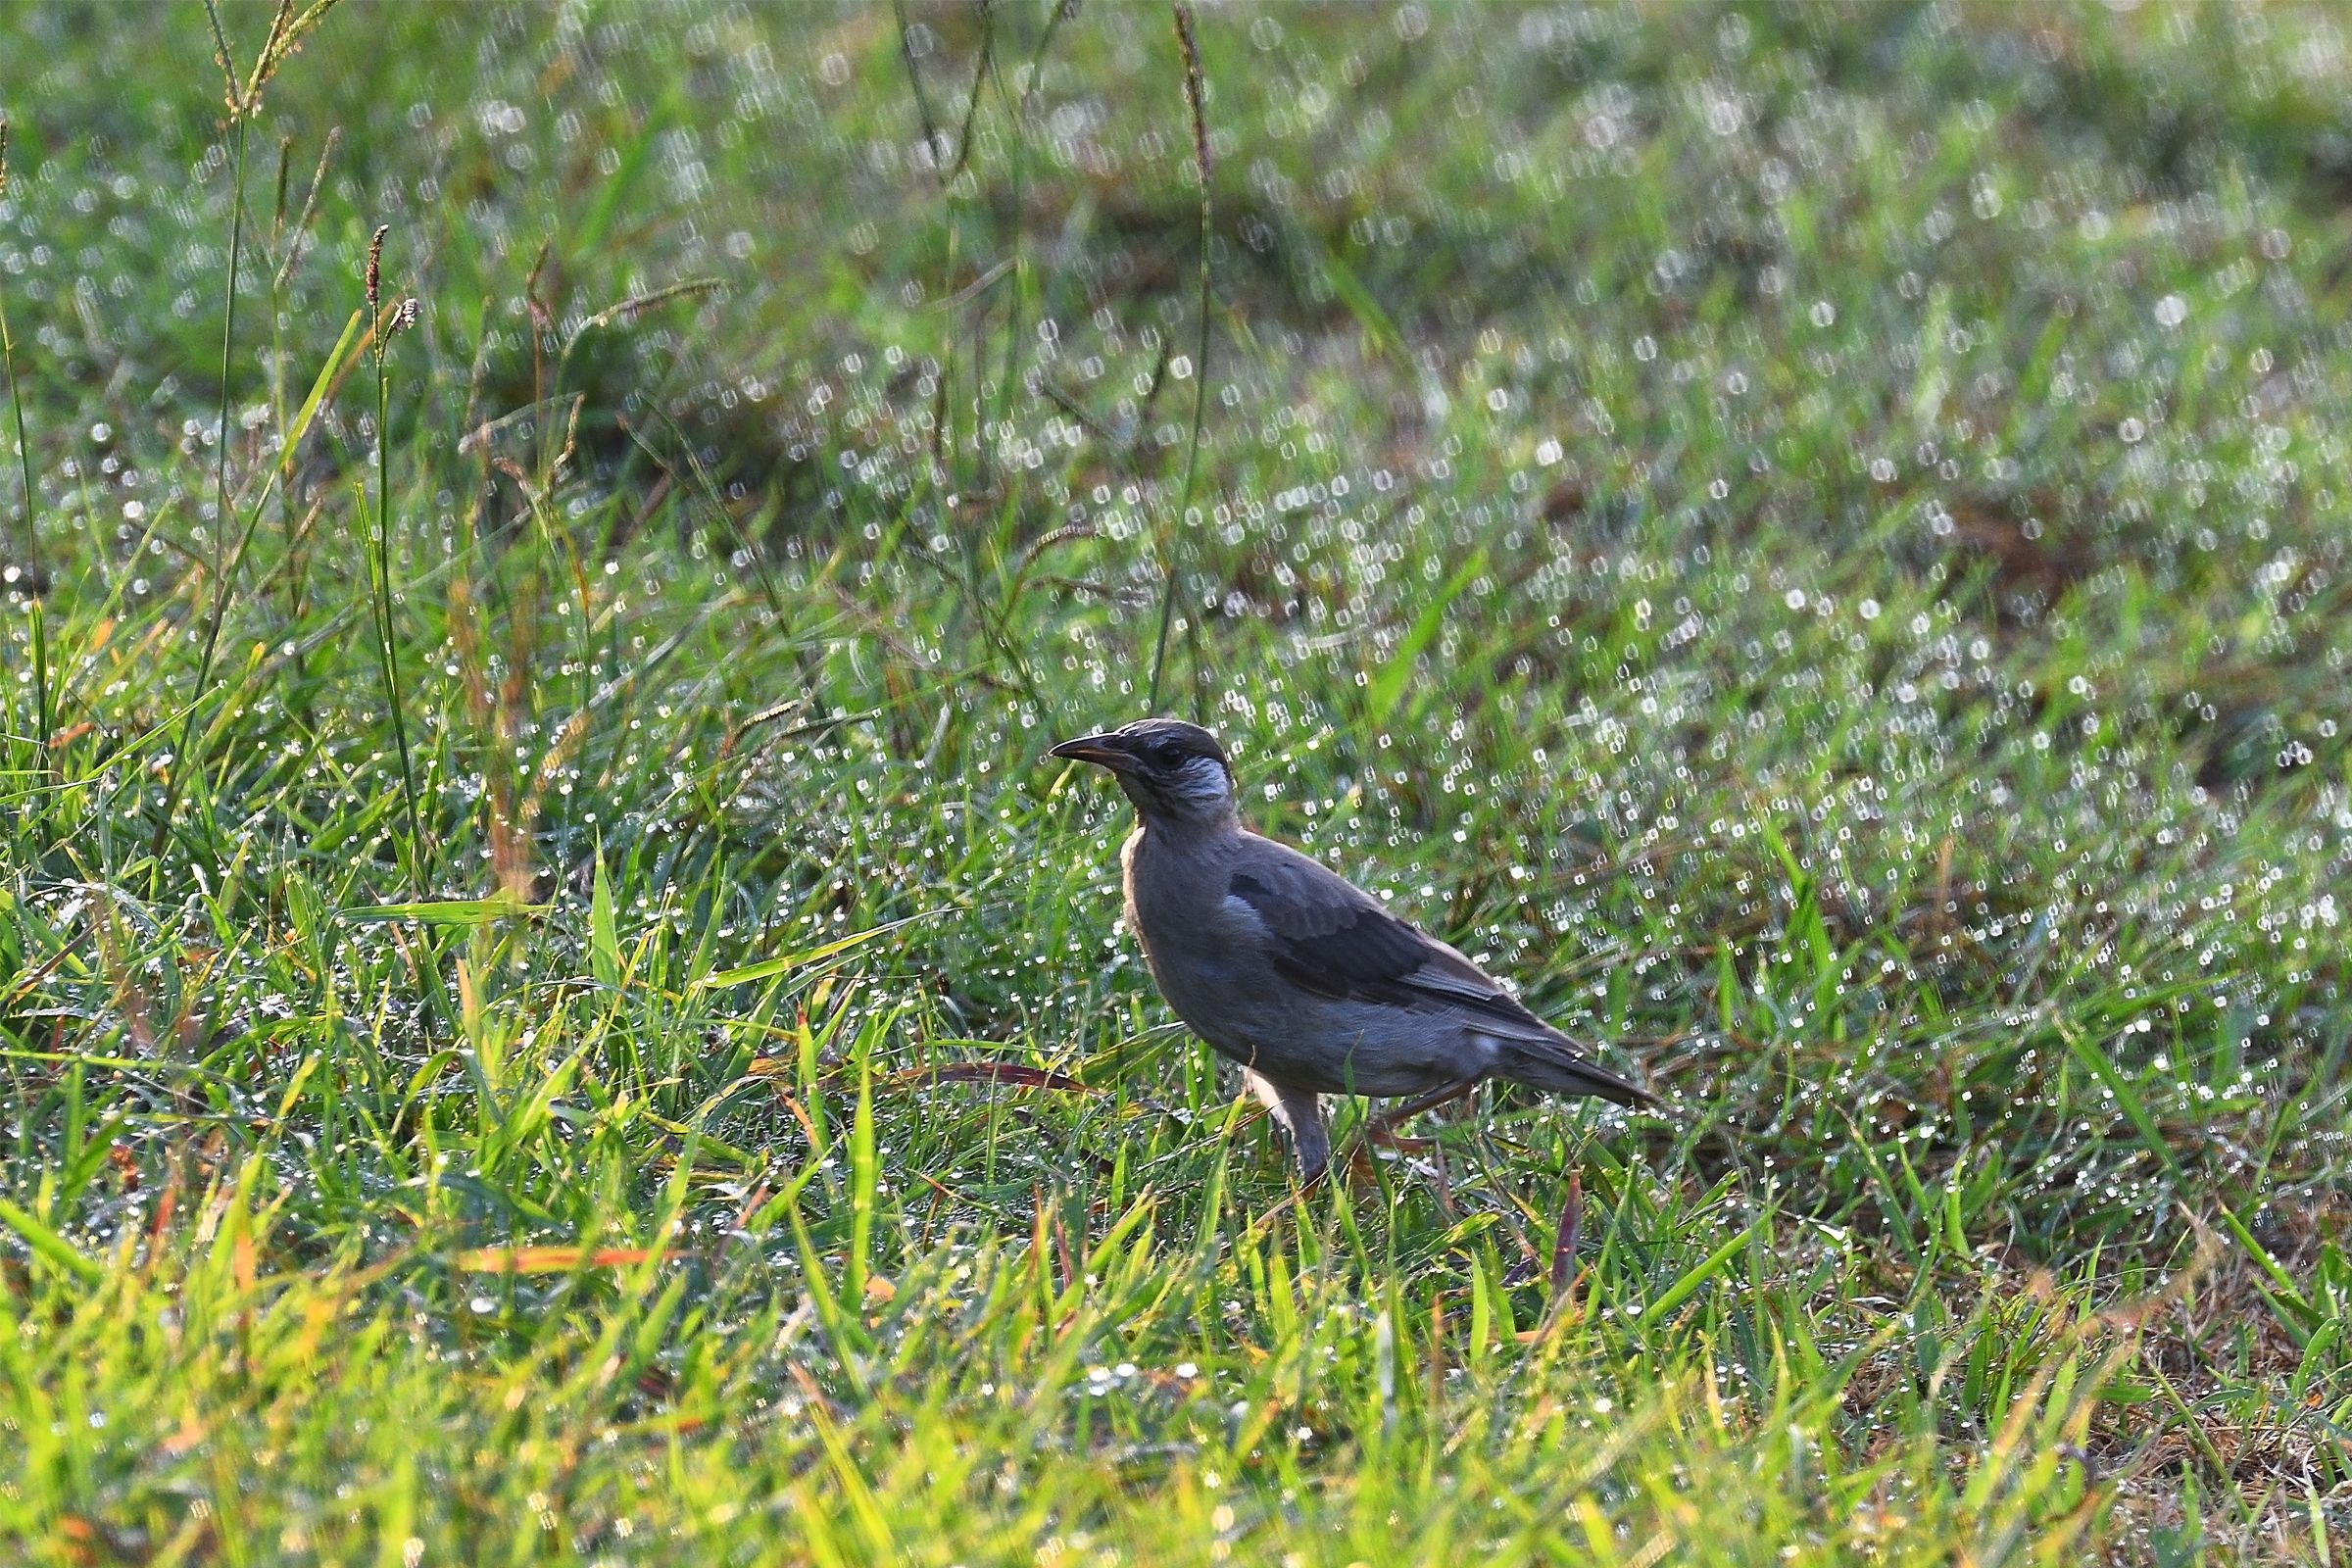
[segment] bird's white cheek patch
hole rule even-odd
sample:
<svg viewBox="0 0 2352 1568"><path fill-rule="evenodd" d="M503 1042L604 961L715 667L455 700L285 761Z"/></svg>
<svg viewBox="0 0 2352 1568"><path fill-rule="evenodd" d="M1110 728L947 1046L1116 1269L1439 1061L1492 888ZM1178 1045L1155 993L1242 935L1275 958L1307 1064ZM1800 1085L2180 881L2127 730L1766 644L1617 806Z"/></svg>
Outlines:
<svg viewBox="0 0 2352 1568"><path fill-rule="evenodd" d="M1210 758L1194 758L1184 766L1176 782L1176 792L1188 801L1206 807L1218 806L1229 798L1230 787L1224 768Z"/></svg>

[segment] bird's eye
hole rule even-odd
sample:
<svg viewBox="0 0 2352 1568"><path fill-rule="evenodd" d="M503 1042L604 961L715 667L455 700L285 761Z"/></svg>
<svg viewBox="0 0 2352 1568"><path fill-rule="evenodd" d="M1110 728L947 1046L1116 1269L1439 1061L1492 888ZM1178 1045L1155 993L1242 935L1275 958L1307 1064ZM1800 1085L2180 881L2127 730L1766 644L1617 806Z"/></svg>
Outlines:
<svg viewBox="0 0 2352 1568"><path fill-rule="evenodd" d="M1153 757L1156 763L1163 767L1171 769L1181 766L1186 755L1183 748L1175 742L1164 742L1153 748Z"/></svg>

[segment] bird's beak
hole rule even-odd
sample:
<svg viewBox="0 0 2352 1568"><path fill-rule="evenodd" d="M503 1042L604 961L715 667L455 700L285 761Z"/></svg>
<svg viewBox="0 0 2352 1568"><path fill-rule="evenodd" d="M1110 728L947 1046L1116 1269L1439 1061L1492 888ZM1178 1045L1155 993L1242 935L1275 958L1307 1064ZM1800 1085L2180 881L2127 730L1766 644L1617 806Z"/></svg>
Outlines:
<svg viewBox="0 0 2352 1568"><path fill-rule="evenodd" d="M1053 747L1048 756L1078 760L1096 764L1116 772L1132 771L1138 764L1135 757L1113 733L1105 732L1065 741Z"/></svg>

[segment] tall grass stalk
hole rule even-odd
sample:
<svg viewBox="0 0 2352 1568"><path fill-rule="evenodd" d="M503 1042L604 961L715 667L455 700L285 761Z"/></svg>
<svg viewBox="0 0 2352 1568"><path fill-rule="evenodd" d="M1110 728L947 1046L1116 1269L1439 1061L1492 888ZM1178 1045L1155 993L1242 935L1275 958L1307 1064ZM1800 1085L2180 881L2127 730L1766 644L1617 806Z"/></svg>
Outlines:
<svg viewBox="0 0 2352 1568"><path fill-rule="evenodd" d="M285 171L282 152L279 179L278 220L273 224L273 248L279 256L271 276L270 304L272 327L273 400L280 442L281 514L286 531L282 571L286 581L285 613L289 624L299 623L304 610L309 555L305 533L297 523L291 479L301 433L289 435L282 397L283 371L287 358L280 324L285 318L282 303L293 270L305 255L305 242L317 212L324 175L336 153L342 135L341 126L331 126L324 138L307 194L290 229L284 226ZM298 677L307 675L307 656L298 644L294 662Z"/></svg>
<svg viewBox="0 0 2352 1568"><path fill-rule="evenodd" d="M271 343L269 375L271 424L282 445L285 432L284 365L284 336L285 315L280 297L287 270L282 265L271 268L269 327ZM271 221L266 249L270 258L277 258L284 236L294 137L287 133L279 138Z"/></svg>
<svg viewBox="0 0 2352 1568"><path fill-rule="evenodd" d="M376 424L377 487L370 562L377 639L385 698L399 760L404 804L408 819L413 876L422 850L421 820L400 684L393 611L389 510L389 386L387 339L409 322L414 301L393 306L388 316L381 298L381 252L389 225L379 225L371 238L365 276L367 303L370 320L377 398Z"/></svg>
<svg viewBox="0 0 2352 1568"><path fill-rule="evenodd" d="M159 864L189 775L201 765L195 750L201 743L197 720L203 697L209 686L220 638L233 595L229 542L231 514L229 484L231 368L242 243L249 121L242 103L231 97L234 131L230 238L224 293L224 318L219 368L220 389L217 437L215 547L210 588L212 596L192 692L181 715L179 737L172 751L165 799L150 848Z"/></svg>
<svg viewBox="0 0 2352 1568"><path fill-rule="evenodd" d="M297 43L330 12L338 0L318 0L298 14L292 0L280 0L247 79L240 84L216 0L203 0L224 82L224 99L234 132L229 247L224 291L224 313L219 374L216 539L210 585L212 596L194 685L183 710L168 775L167 791L151 844L154 882L160 887L162 855L189 776L200 766L201 734L196 725L228 612L234 600L235 576L252 530L250 523L232 548L229 476L231 379L237 292L241 267L250 126L260 110L264 88ZM255 502L257 518L266 496Z"/></svg>
<svg viewBox="0 0 2352 1568"><path fill-rule="evenodd" d="M4 289L0 289L0 362L4 362L9 384L17 449L25 543L25 580L34 679L35 725L37 752L36 773L45 773L53 730L53 713L43 595L47 589L42 566L22 391L18 376ZM10 125L6 116L0 116L0 201L5 199L9 181L8 160Z"/></svg>
<svg viewBox="0 0 2352 1568"><path fill-rule="evenodd" d="M1204 86L1192 9L1181 0L1172 5L1173 20L1185 67L1185 92L1192 122L1200 197L1200 247L1197 312L1198 335L1194 371L1196 390L1184 481L1163 541L1163 591L1147 705L1148 710L1157 712L1180 575L1178 551L1186 516L1195 492L1204 424L1210 332L1212 210L1210 188L1212 158L1204 113Z"/></svg>

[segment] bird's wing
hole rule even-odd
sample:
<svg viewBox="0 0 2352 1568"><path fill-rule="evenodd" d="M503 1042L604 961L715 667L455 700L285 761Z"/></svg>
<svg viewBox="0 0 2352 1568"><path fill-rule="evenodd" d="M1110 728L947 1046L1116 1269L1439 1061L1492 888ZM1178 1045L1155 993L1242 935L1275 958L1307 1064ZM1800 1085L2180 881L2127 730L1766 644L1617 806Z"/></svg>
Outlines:
<svg viewBox="0 0 2352 1568"><path fill-rule="evenodd" d="M1388 911L1377 900L1304 855L1275 841L1250 835L1231 864L1228 900L1246 906L1267 932L1273 967L1283 978L1317 996L1423 1008L1449 1006L1468 1010L1501 1031L1551 1036L1552 1031L1461 954Z"/></svg>

